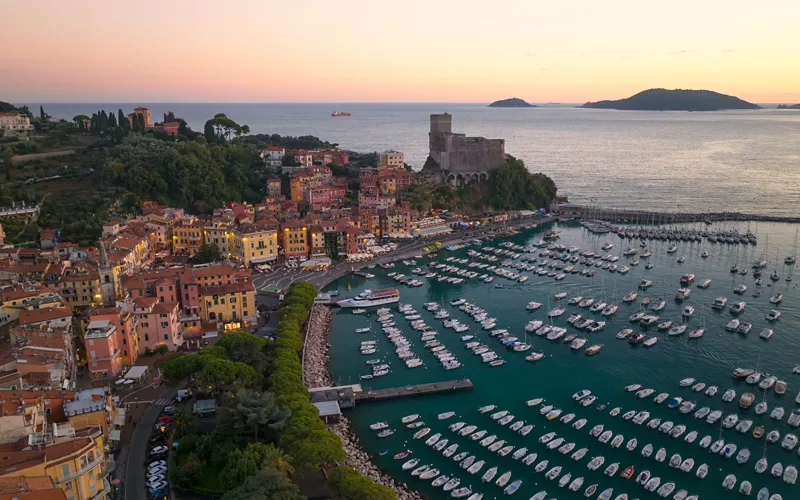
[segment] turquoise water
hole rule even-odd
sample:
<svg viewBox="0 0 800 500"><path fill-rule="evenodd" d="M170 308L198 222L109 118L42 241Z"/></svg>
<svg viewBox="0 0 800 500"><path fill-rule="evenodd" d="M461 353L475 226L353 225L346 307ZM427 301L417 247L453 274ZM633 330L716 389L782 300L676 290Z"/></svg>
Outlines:
<svg viewBox="0 0 800 500"><path fill-rule="evenodd" d="M412 268L399 263L393 270L374 269L375 279L347 276L329 285L347 297L367 288L399 286L402 303L412 304L464 366L446 372L420 342L419 336L396 311L397 322L425 366L407 370L375 323L374 308L366 315L353 315L350 310L337 310L333 323L331 372L338 384L358 383L359 376L369 372L366 359L379 357L392 366L390 375L364 382L363 386L375 389L467 377L473 381L475 390L360 405L347 413L366 450L376 455L384 448L390 452L375 461L395 477L434 499L450 495L400 469L403 460L393 460L392 455L407 448L425 464L432 464L488 498L503 497L502 489L479 478L492 465L524 481L515 498L527 498L544 489L552 496L578 498L589 484L614 488L614 495L626 492L632 498L649 494L631 480L605 476L602 471L613 462L649 472L678 486L705 498L723 498L739 494L721 489L721 482L729 472L753 484L753 496L763 486L788 498L798 498L797 489L768 474L756 475L754 465L764 452L764 441L731 429L722 430L722 439L750 449L752 457L745 465L714 455L697 445L706 434L718 439L721 427L654 403L652 397L663 391L727 413L736 413L783 435L792 430L786 423L800 385L791 368L800 363L800 343L796 338L800 315L796 307L800 296L795 283L782 278L792 270L782 265L784 257L792 252L796 226L763 223L749 228L759 236L759 246L733 246L707 243L677 243L679 252L667 255L668 242L650 242L655 269L645 270L645 259L625 275L598 269L594 279L572 274L562 281L532 275L524 286L497 276L491 285L473 279L458 285L429 281L417 289L398 284L386 274L393 271L409 275ZM553 294L564 291L572 295L592 296L619 304L620 309L601 332L579 334L605 346L599 354L591 358L559 341L531 335L532 350L525 354L506 350L466 314L448 303L459 296L477 304L499 319L496 325L523 339L525 324L532 319L544 319ZM627 317L640 307L622 303L621 298L646 278L654 281L654 287L638 296L665 297L668 306L659 316L679 322L683 305L673 300L682 273L697 274L696 284L709 277L712 286L705 291L693 285L688 303L697 309L685 334L673 339L651 327L646 334L661 337L653 348L635 347L613 336L631 324ZM533 465L544 459L585 481L580 493L571 492L509 456L501 457L446 428L458 420L488 431L518 448L524 446L540 455ZM410 413L420 413L430 428L465 450L488 463L474 477L420 441L398 420ZM561 244L599 251L605 241L612 242L622 264L622 249L635 244L612 235L596 236L574 224L560 224ZM608 414L612 407L650 411L651 417L686 425L686 434L676 439ZM734 367L757 367L790 383L782 397L730 377ZM741 319L754 325L749 337L725 331L731 313L713 311L709 306L718 295L748 302ZM527 437L521 436L477 411L478 406L493 404L536 426ZM549 422L525 401L536 397L589 421L581 431L555 420ZM756 289L752 275L731 275L729 269L734 262L748 265L764 253L769 233L768 266L760 298L751 296ZM507 361L505 365L492 369L463 347L459 336L474 334ZM539 443L538 437L551 430L577 446L590 448L580 463ZM723 392L734 387L738 397L747 390L768 401L769 411L761 416L720 399ZM637 437L639 445L633 453L601 444L587 432L598 423L628 439ZM463 334L447 329L421 306L425 302L440 302L455 317L471 327ZM769 342L757 337L767 323L764 316L772 307L768 298L778 290L784 294L781 319L772 326L776 333ZM778 442L765 447L770 469L775 462L800 466L798 453L783 450ZM582 407L570 397L583 387L592 390L607 407L605 411ZM679 387L679 381L687 376L720 388L714 398ZM696 461L690 474L667 466L673 452ZM668 461L660 463L639 453L647 443L666 448ZM525 231L507 240L524 246L536 240L550 227ZM600 320L600 314L569 305L567 312L553 323L580 333L566 321L572 311ZM375 421L387 421L396 434L381 440L367 426ZM639 399L623 387L634 382L657 390L651 398ZM358 343L370 339L378 340L378 355L359 355ZM605 463L597 472L586 469L591 456L605 456ZM782 280L772 287L767 275L775 266L776 253ZM706 334L700 339L687 339L688 331L705 322ZM779 423L768 416L776 405L786 408L786 417ZM441 252L435 260L442 261L449 256L467 257L467 249ZM533 351L545 351L546 358L534 364L523 357ZM711 468L705 480L697 479L694 472L704 462ZM732 288L743 281L750 288L743 297L735 295ZM546 304L535 313L524 310L531 299ZM694 429L700 434L694 444L685 443L683 437ZM436 414L452 410L458 416L438 422ZM501 239L468 248L498 247ZM373 333L355 334L354 329L371 325ZM676 263L678 256L686 256L685 264ZM497 283L514 286L498 290ZM710 253L707 259L700 258L704 249ZM427 257L417 263L426 266Z"/></svg>

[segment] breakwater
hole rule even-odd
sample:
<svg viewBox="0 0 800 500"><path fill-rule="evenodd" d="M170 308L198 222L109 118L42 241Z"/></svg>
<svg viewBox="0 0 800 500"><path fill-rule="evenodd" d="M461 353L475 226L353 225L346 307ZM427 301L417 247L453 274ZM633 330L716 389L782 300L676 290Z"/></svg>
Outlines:
<svg viewBox="0 0 800 500"><path fill-rule="evenodd" d="M567 204L552 206L552 212L557 215L607 221L619 223L631 223L653 225L733 221L748 221L800 223L800 217L776 216L735 212L670 212L648 211Z"/></svg>
<svg viewBox="0 0 800 500"><path fill-rule="evenodd" d="M472 389L474 384L468 379L460 379L460 380L420 384L376 390L364 391L355 394L356 402L361 402L380 401L392 399L438 393Z"/></svg>

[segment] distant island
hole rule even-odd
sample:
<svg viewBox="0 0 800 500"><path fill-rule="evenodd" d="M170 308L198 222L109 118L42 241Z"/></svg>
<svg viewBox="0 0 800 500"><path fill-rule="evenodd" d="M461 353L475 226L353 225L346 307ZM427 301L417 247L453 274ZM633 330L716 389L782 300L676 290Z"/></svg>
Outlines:
<svg viewBox="0 0 800 500"><path fill-rule="evenodd" d="M777 106L777 109L800 109L800 104L788 105L783 105L783 104Z"/></svg>
<svg viewBox="0 0 800 500"><path fill-rule="evenodd" d="M762 109L758 105L744 101L736 97L706 90L686 90L648 89L625 99L615 100L607 100L595 102L587 102L581 107L588 108L626 110L681 111L711 111L741 109Z"/></svg>
<svg viewBox="0 0 800 500"><path fill-rule="evenodd" d="M523 100L518 98L509 98L507 99L499 100L492 103L487 107L517 108L537 107L534 105L530 104Z"/></svg>

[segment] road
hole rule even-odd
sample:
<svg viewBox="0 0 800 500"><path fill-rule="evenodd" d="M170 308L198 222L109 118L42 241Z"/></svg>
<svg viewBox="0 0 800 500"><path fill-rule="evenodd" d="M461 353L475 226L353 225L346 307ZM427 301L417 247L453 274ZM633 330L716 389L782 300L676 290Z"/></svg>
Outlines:
<svg viewBox="0 0 800 500"><path fill-rule="evenodd" d="M514 221L510 223L495 223L464 231L456 231L443 237L400 244L396 250L369 261L358 263L340 262L325 271L318 271L295 269L288 270L283 267L278 267L270 272L256 275L253 280L256 291L263 289L267 285L273 285L282 290L286 290L294 281L309 281L320 289L330 282L353 270L357 270L369 266L409 258L418 253L425 247L432 245L439 240L444 246L483 237L486 233L498 230L510 229L518 225L526 225L534 223L540 224L552 221L554 216L540 220L531 218Z"/></svg>
<svg viewBox="0 0 800 500"><path fill-rule="evenodd" d="M145 483L145 472L149 441L152 430L162 410L166 404L151 404L145 412L134 431L129 447L125 476L125 500L147 500L149 496ZM174 398L177 394L178 388L168 388L161 393L156 401L163 403Z"/></svg>

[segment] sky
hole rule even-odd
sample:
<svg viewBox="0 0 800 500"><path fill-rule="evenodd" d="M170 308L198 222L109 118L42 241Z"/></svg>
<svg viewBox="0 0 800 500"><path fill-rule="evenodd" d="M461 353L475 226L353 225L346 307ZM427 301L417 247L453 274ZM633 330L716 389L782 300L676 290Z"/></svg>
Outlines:
<svg viewBox="0 0 800 500"><path fill-rule="evenodd" d="M495 0L491 2L470 0L325 0L111 0L0 0L0 16L4 21L0 36L0 100L14 102L486 102L514 96L533 102L579 102L626 97L647 88L711 89L761 103L800 103L800 0L675 0L668 2L633 0Z"/></svg>

